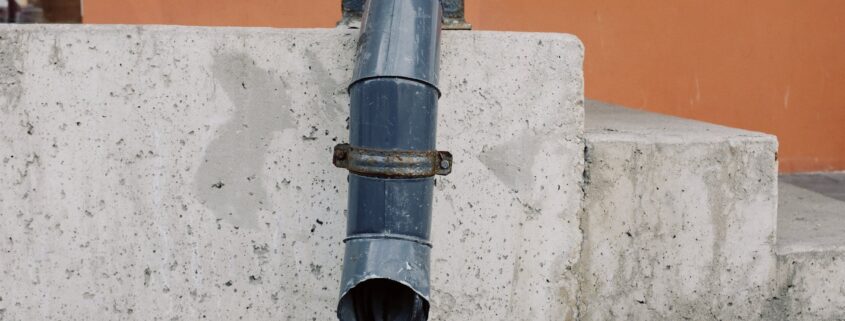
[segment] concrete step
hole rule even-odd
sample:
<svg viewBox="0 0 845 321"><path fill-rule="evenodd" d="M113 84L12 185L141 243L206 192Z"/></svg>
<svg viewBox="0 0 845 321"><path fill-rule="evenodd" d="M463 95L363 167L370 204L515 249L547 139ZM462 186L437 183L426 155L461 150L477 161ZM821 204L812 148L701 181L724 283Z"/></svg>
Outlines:
<svg viewBox="0 0 845 321"><path fill-rule="evenodd" d="M778 257L778 284L779 316L784 320L845 320L845 201L821 194L836 195L845 194L845 180L838 180L834 178L845 178L843 174L819 174L809 175L786 176L781 179L779 190L778 231L777 253ZM794 185L786 182L792 182L821 191L821 193Z"/></svg>
<svg viewBox="0 0 845 321"><path fill-rule="evenodd" d="M347 139L348 96L345 89L351 76L356 38L354 31L136 26L0 26L0 222L0 320L333 320L335 315L346 222L347 173L330 165L332 146ZM437 179L433 229L432 320L559 320L576 316L577 280L573 272L582 238L578 225L582 199L583 153L583 46L574 36L555 34L450 31L443 34L438 146L455 154L454 173Z"/></svg>
<svg viewBox="0 0 845 321"><path fill-rule="evenodd" d="M779 181L785 183L808 189L834 199L845 201L845 172L817 172L813 173L801 173L784 175L780 176Z"/></svg>
<svg viewBox="0 0 845 321"><path fill-rule="evenodd" d="M775 284L775 256L774 249L777 197L777 142L774 136L623 108L589 100L586 107L586 131L585 199L581 226L584 235L579 266L581 289L579 308L582 320L767 320Z"/></svg>

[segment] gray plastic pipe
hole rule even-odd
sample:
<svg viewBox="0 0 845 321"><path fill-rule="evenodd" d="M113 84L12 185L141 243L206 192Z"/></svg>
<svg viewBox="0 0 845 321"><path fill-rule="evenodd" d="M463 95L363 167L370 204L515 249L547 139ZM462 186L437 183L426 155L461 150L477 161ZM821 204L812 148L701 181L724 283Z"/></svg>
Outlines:
<svg viewBox="0 0 845 321"><path fill-rule="evenodd" d="M451 171L452 162L450 153L437 151L435 142L438 99L440 95L438 87L439 50L442 10L440 0L369 0L366 4L359 39L354 77L348 89L351 101L349 125L350 133L349 144L336 145L333 160L335 165L349 170L348 228L337 315L341 321L422 321L428 318L430 290L429 286L431 209L434 175L445 175Z"/></svg>

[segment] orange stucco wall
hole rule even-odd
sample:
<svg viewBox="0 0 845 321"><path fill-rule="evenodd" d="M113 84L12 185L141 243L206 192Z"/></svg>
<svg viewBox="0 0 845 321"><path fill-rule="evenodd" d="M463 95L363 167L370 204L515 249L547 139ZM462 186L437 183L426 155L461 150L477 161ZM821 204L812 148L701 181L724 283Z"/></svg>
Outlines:
<svg viewBox="0 0 845 321"><path fill-rule="evenodd" d="M776 134L780 140L780 171L845 170L845 0L722 0L700 1L656 0L467 0L467 16L476 29L560 32L577 34L586 46L585 76L587 97L639 108ZM90 23L134 23L300 27L332 27L339 17L339 0L84 0L84 21Z"/></svg>

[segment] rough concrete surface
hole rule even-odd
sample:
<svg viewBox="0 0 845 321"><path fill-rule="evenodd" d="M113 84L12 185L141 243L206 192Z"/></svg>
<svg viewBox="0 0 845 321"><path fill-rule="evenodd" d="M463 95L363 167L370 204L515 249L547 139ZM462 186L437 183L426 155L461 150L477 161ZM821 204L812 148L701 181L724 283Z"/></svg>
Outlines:
<svg viewBox="0 0 845 321"><path fill-rule="evenodd" d="M585 237L578 271L581 279L580 312L583 320L765 320L774 286L775 264L774 248L777 198L777 142L773 136L611 106L598 102L588 102L586 108L586 156L584 212L581 225Z"/></svg>
<svg viewBox="0 0 845 321"><path fill-rule="evenodd" d="M778 291L777 295L780 320L845 320L845 202L787 183L782 178L779 187L778 232Z"/></svg>
<svg viewBox="0 0 845 321"><path fill-rule="evenodd" d="M351 73L356 36L354 31L225 28L103 26L0 26L0 228L0 320L334 320L345 229L346 173L331 166L331 147L346 140L347 97L345 88ZM582 236L578 229L583 165L583 117L582 44L569 35L480 32L444 32L439 147L456 155L453 175L438 179L435 193L432 320L573 320L577 285L573 270Z"/></svg>

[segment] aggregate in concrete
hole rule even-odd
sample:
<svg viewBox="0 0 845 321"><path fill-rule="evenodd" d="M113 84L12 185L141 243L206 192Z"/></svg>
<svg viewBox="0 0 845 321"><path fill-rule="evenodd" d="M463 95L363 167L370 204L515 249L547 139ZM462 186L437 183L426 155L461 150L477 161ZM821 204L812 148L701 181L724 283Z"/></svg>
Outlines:
<svg viewBox="0 0 845 321"><path fill-rule="evenodd" d="M346 173L331 166L331 147L347 140L347 83L351 76L356 36L355 31L225 28L107 26L0 26L0 205L0 320L333 320L345 233ZM432 320L574 320L577 283L573 272L582 236L578 227L583 167L583 47L576 38L568 35L479 32L444 32L438 147L456 155L454 173L436 180L434 232Z"/></svg>
<svg viewBox="0 0 845 321"><path fill-rule="evenodd" d="M778 291L776 295L779 320L845 320L845 202L785 182L782 177L779 187L778 232Z"/></svg>
<svg viewBox="0 0 845 321"><path fill-rule="evenodd" d="M586 108L586 140L585 200L581 226L585 236L578 271L581 281L579 308L582 320L766 320L774 291L775 259L774 249L777 199L777 142L773 136L622 108L588 100Z"/></svg>

